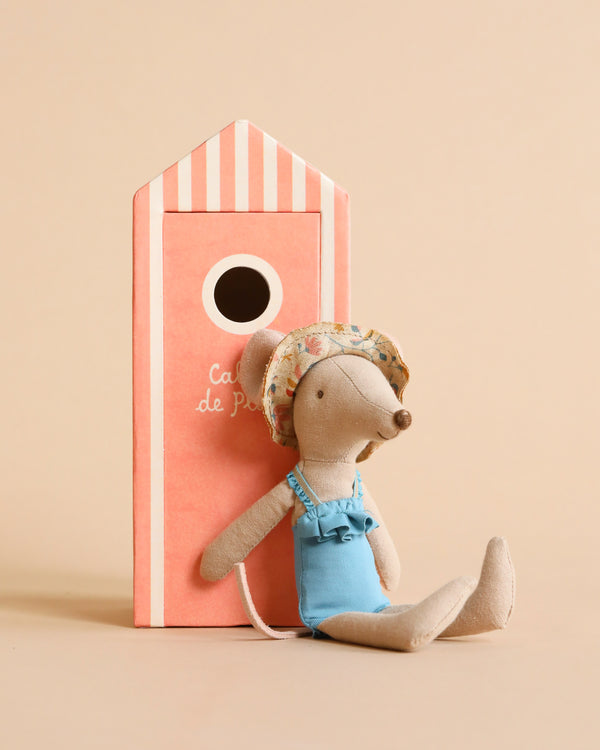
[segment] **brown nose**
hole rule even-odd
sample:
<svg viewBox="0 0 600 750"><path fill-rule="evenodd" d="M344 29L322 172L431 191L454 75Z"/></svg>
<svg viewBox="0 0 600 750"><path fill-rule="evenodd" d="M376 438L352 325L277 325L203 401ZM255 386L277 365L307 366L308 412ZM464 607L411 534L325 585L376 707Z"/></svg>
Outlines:
<svg viewBox="0 0 600 750"><path fill-rule="evenodd" d="M401 409L394 414L394 420L396 424L401 430L405 430L411 425L412 419L411 415L406 409Z"/></svg>

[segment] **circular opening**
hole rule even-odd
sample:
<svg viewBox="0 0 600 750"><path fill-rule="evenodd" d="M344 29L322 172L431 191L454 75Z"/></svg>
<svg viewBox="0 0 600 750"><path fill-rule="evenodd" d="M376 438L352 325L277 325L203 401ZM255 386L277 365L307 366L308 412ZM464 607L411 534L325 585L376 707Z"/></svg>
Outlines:
<svg viewBox="0 0 600 750"><path fill-rule="evenodd" d="M214 301L217 308L224 317L232 321L242 323L254 320L261 316L268 307L270 299L270 291L268 282L262 274L254 268L243 266L236 266L225 271L216 282L214 289Z"/></svg>
<svg viewBox="0 0 600 750"><path fill-rule="evenodd" d="M281 308L283 300L283 290L281 280L275 268L264 259L252 254L232 254L217 261L206 274L202 287L202 300L205 311L212 322L222 330L235 335L247 335L270 325L276 318Z"/></svg>

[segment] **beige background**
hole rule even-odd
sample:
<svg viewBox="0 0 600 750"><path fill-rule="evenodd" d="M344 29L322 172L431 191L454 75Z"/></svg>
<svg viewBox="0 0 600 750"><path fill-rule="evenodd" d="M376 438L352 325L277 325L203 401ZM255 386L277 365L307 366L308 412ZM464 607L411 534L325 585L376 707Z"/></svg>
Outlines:
<svg viewBox="0 0 600 750"><path fill-rule="evenodd" d="M2 60L2 331L2 497L0 527L0 746L10 748L239 747L294 748L360 747L388 737L390 747L536 748L597 747L598 583L599 318L600 5L582 0L456 0L452 2L125 2L9 2L2 5L0 52ZM133 191L236 117L251 119L348 189L352 197L354 319L398 334L413 374L406 401L415 418L411 431L376 455L363 470L399 546L405 573L396 601L415 601L454 575L477 572L487 538L498 532L509 537L518 575L518 608L507 632L434 646L410 656L324 642L262 643L248 629L137 631L131 628L130 232Z"/></svg>

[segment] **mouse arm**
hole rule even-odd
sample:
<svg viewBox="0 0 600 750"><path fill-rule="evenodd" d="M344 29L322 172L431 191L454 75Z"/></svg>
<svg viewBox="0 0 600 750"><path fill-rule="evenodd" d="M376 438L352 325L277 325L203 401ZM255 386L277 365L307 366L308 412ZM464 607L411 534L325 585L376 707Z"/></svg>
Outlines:
<svg viewBox="0 0 600 750"><path fill-rule="evenodd" d="M236 563L241 562L264 537L272 530L294 505L294 494L285 479L257 501L234 521L215 539L207 547L202 557L200 571L202 577L210 581L219 580L228 574Z"/></svg>
<svg viewBox="0 0 600 750"><path fill-rule="evenodd" d="M389 591L394 590L399 584L401 569L400 561L393 541L386 527L380 512L373 498L363 484L364 508L371 513L380 526L368 533L367 538L372 549L378 573L384 587Z"/></svg>

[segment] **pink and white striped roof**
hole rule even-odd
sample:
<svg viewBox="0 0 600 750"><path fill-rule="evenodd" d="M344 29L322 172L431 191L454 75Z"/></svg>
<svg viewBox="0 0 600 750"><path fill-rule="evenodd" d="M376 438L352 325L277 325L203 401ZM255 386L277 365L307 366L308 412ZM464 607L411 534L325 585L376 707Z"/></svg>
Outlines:
<svg viewBox="0 0 600 750"><path fill-rule="evenodd" d="M349 305L349 269L346 264L340 265L340 256L348 256L349 234L349 195L325 175L248 121L240 120L232 123L163 172L140 191L149 190L151 211L157 219L164 212L317 212L321 214L321 320L338 320L346 316ZM336 248L342 250L336 260Z"/></svg>

